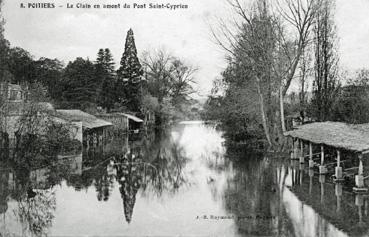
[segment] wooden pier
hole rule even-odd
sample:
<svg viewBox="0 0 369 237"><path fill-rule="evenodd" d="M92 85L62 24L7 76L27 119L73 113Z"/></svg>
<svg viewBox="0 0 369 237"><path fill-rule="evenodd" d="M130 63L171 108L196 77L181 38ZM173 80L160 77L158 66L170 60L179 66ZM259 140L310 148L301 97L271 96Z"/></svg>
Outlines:
<svg viewBox="0 0 369 237"><path fill-rule="evenodd" d="M313 169L316 164L313 157L318 155L320 157L319 168L319 174L324 175L328 172L327 166L333 163L326 163L327 156L326 151L327 148L335 150L335 157L336 163L334 179L337 182L343 181L343 177L344 171L341 165L343 163L341 155L343 151L351 153L358 161L359 165L350 170L357 170L355 177L355 184L354 191L359 192L364 192L368 191L367 187L363 184L365 179L364 174L363 157L369 153L369 124L358 124L356 125L337 122L317 122L298 126L295 130L285 132L285 136L292 138L292 146L291 159L296 159L300 161L300 163L304 163L306 157L309 157L309 168ZM308 156L305 155L305 146L309 147L309 152ZM319 153L312 153L318 149Z"/></svg>

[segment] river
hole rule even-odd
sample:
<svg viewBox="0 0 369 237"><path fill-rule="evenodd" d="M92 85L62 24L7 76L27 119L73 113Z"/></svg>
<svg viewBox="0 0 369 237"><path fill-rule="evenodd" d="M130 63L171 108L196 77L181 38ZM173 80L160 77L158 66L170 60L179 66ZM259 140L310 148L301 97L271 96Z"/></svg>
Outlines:
<svg viewBox="0 0 369 237"><path fill-rule="evenodd" d="M227 149L221 131L200 122L182 122L163 134L131 137L126 136L113 140L102 147L84 149L81 154L64 156L59 155L49 164L28 165L2 161L0 177L0 236L307 236L368 236L369 230L368 201L366 196L353 194L350 190L341 185L332 183L329 177L321 177L304 166L284 158ZM37 159L36 154L29 159Z"/></svg>

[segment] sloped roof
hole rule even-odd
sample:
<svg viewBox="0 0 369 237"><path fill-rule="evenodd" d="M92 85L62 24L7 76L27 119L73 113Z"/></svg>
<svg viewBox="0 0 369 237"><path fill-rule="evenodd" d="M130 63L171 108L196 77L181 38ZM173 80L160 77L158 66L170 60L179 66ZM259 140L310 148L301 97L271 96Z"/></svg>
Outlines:
<svg viewBox="0 0 369 237"><path fill-rule="evenodd" d="M322 144L338 148L340 148L357 152L369 152L369 124L357 124L357 125L338 122L317 122L315 123L306 124L298 126L295 130L289 131L284 133L284 135L312 142L316 144Z"/></svg>
<svg viewBox="0 0 369 237"><path fill-rule="evenodd" d="M139 123L142 123L143 121L143 120L133 115L125 113L116 112L114 113L110 113L97 115L102 117L117 116L122 116L127 117L127 118Z"/></svg>
<svg viewBox="0 0 369 237"><path fill-rule="evenodd" d="M81 121L83 127L90 129L99 127L112 126L112 123L109 122L98 118L93 115L87 113L80 110L56 110L57 112L57 116L63 119L71 122L74 121Z"/></svg>
<svg viewBox="0 0 369 237"><path fill-rule="evenodd" d="M127 118L139 123L142 123L143 121L143 120L133 115L125 113L119 113L121 114L127 117Z"/></svg>

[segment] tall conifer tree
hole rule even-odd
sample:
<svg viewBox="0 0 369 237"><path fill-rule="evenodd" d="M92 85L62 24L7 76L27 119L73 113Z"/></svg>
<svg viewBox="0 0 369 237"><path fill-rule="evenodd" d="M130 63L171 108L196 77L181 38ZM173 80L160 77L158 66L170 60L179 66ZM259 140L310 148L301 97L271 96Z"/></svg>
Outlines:
<svg viewBox="0 0 369 237"><path fill-rule="evenodd" d="M118 97L119 101L127 107L130 111L137 112L141 112L141 102L142 96L141 87L143 71L142 67L137 56L137 50L135 45L134 34L131 28L127 33L125 45L125 50L122 56L120 63L120 67L118 71L118 84L117 82Z"/></svg>
<svg viewBox="0 0 369 237"><path fill-rule="evenodd" d="M107 109L108 113L113 107L116 99L114 91L115 83L115 69L113 57L109 49L107 48L105 49L100 49L97 55L96 66L96 74L101 84L99 86L99 105Z"/></svg>

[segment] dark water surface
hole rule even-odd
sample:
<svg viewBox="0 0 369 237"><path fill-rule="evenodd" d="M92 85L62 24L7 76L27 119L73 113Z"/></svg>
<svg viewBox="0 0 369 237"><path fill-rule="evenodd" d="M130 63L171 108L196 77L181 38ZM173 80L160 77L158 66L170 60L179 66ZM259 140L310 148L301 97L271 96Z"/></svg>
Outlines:
<svg viewBox="0 0 369 237"><path fill-rule="evenodd" d="M0 168L0 236L334 236L368 236L369 230L368 203L366 196L356 195L341 186L331 183L329 176L325 179L310 171L300 164L276 157L235 152L225 147L221 132L201 123L192 122L179 124L165 134L140 137L124 137L114 140L102 147L90 148L79 155L67 156L60 155L47 165L25 162L16 164L3 161ZM37 159L36 155L28 159Z"/></svg>

